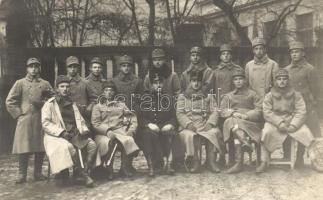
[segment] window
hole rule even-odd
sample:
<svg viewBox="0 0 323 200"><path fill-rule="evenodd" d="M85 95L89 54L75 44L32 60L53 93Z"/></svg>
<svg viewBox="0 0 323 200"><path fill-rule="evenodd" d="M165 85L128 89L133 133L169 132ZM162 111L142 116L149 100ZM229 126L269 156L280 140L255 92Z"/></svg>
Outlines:
<svg viewBox="0 0 323 200"><path fill-rule="evenodd" d="M287 46L287 39L285 34L284 31L286 25L284 21L283 23L280 28L280 29L276 35L272 39L269 45L274 47L283 46ZM274 29L277 22L277 20L272 20L274 21L269 21L264 23L264 29L263 31L265 39L268 41L268 39L272 37L271 35L273 30Z"/></svg>
<svg viewBox="0 0 323 200"><path fill-rule="evenodd" d="M219 46L224 43L230 43L231 41L231 30L227 22L224 22L217 25L216 31L213 35L213 41L216 46Z"/></svg>
<svg viewBox="0 0 323 200"><path fill-rule="evenodd" d="M249 37L249 30L248 26L243 26L245 27L242 27L244 33ZM241 42L241 46L248 46L249 45L249 41L248 41L244 39L242 39Z"/></svg>
<svg viewBox="0 0 323 200"><path fill-rule="evenodd" d="M304 43L305 46L313 46L313 13L306 13L308 14L297 15L296 18L296 27L297 39Z"/></svg>

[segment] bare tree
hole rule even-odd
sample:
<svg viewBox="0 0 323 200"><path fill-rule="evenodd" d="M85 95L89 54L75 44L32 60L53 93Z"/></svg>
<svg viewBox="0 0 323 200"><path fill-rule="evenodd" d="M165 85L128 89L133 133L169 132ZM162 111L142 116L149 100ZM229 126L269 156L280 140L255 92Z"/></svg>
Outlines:
<svg viewBox="0 0 323 200"><path fill-rule="evenodd" d="M143 42L140 29L139 28L139 24L136 12L136 5L134 0L123 0L124 4L128 7L131 12L133 23L134 21L135 30L138 40L139 44L142 45L143 45Z"/></svg>
<svg viewBox="0 0 323 200"><path fill-rule="evenodd" d="M33 27L30 29L30 33L31 39L35 44L38 47L48 47L46 46L54 47L55 45L55 35L52 14L55 8L55 0L24 0L24 2L28 10L29 14L32 18L33 23L31 23Z"/></svg>
<svg viewBox="0 0 323 200"><path fill-rule="evenodd" d="M238 19L239 14L238 10L242 3L238 0L213 0L213 4L221 10L229 19L231 23L235 29L240 39L240 41L243 41L248 42L249 46L251 44L250 40L248 37L247 33L245 32ZM287 17L294 13L299 6L303 0L296 0L286 6L278 13L276 12L277 17L273 26L272 30L270 30L269 36L267 39L269 44L276 36L277 36Z"/></svg>
<svg viewBox="0 0 323 200"><path fill-rule="evenodd" d="M149 6L149 11L148 28L148 34L147 45L152 46L154 45L155 33L155 0L146 0L146 1Z"/></svg>
<svg viewBox="0 0 323 200"><path fill-rule="evenodd" d="M188 0L182 1L183 5L181 10L180 1L178 0L171 0L173 1L167 0L163 0L163 2L165 5L167 14L167 18L169 23L170 30L173 40L174 44L175 43L176 33L176 27L186 22L191 13L192 10L196 4L197 0Z"/></svg>

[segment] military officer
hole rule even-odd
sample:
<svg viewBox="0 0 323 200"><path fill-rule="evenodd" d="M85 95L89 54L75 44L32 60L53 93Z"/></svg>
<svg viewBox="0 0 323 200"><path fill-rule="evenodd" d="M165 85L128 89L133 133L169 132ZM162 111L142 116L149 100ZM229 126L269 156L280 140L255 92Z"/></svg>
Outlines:
<svg viewBox="0 0 323 200"><path fill-rule="evenodd" d="M250 61L246 64L245 71L246 78L247 82L249 85L250 89L254 90L259 96L263 98L265 94L269 92L271 87L273 86L273 75L279 68L278 64L267 56L266 41L262 38L257 37L252 40L252 45L254 57L254 59Z"/></svg>
<svg viewBox="0 0 323 200"><path fill-rule="evenodd" d="M172 71L171 67L167 65L167 59L166 54L164 50L159 48L157 48L152 51L152 64L149 69L149 71L144 80L144 85L145 91L150 91L152 87L153 81L152 77L156 77L156 73L162 83L161 82L162 88L161 88L163 95L166 95L174 100L179 94L181 89L180 86L180 81L177 73ZM183 166L184 158L184 149L181 144L180 139L176 133L173 138L172 145L172 154L173 158L172 163L175 169L179 169ZM171 105L169 106L174 109L174 101L170 101Z"/></svg>
<svg viewBox="0 0 323 200"><path fill-rule="evenodd" d="M51 167L52 173L57 174L59 173L61 180L64 185L67 182L69 173L68 168L75 166L75 170L82 180L87 187L93 187L94 182L89 175L89 172L95 163L96 166L102 161L99 159L95 160L97 149L95 142L89 138L90 132L85 123L84 119L80 113L76 103L71 100L69 91L70 87L70 78L61 74L56 80L56 95L48 100L44 105L42 109L42 116L41 120L45 135L44 138L44 145Z"/></svg>
<svg viewBox="0 0 323 200"><path fill-rule="evenodd" d="M241 171L243 167L243 155L245 151L249 152L253 150L249 141L254 141L260 143L262 124L261 120L262 118L262 102L260 97L256 93L256 92L248 88L246 84L245 75L243 69L239 69L233 72L233 82L235 89L231 92L224 95L221 102L221 114L225 119L223 129L224 141L227 142L231 136L232 138L233 136L236 146L235 150L236 162L230 169L228 169L227 173L237 173Z"/></svg>
<svg viewBox="0 0 323 200"><path fill-rule="evenodd" d="M306 105L300 92L295 91L293 87L289 83L289 75L287 69L279 69L275 75L275 85L265 97L263 101L263 112L265 123L262 133L261 144L261 165L257 168L256 172L261 173L265 171L270 160L270 153L281 147L286 138L290 137L294 139L307 147L309 147L314 140L314 138L309 128L305 125L306 117Z"/></svg>
<svg viewBox="0 0 323 200"><path fill-rule="evenodd" d="M219 144L220 132L218 128L218 112L215 100L212 95L205 95L205 94L202 88L203 82L203 71L193 71L190 75L191 83L184 93L179 95L177 102L176 115L180 128L180 132L179 134L182 141L185 146L186 152L186 159L188 163L192 163L190 170L191 173L197 173L200 169L200 162L199 153L201 142L201 140L205 140L208 157L207 168L211 171L216 173L221 172L215 162L215 152L223 152L222 148Z"/></svg>
<svg viewBox="0 0 323 200"><path fill-rule="evenodd" d="M138 140L139 140L146 158L149 171L149 176L154 176L156 170L158 171L162 170L167 174L173 174L174 170L170 164L169 160L170 153L173 146L173 139L176 135L178 137L176 130L177 125L176 122L175 110L172 101L173 101L172 96L164 96L166 93L162 90L164 81L164 77L160 76L157 72L150 77L150 88L146 91L142 98L141 108L140 116L139 114L140 131L138 131Z"/></svg>
<svg viewBox="0 0 323 200"><path fill-rule="evenodd" d="M46 92L48 95L52 88L49 82L40 78L41 63L35 58L29 58L27 61L27 73L26 77L16 81L9 93L6 100L6 105L8 111L14 119L17 119L17 124L14 138L13 149L13 154L18 154L19 166L19 174L16 183L18 184L26 182L29 155L33 154L35 155L34 174L35 181L44 180L45 177L41 173L44 155L43 136L41 122L41 109L45 100Z"/></svg>
<svg viewBox="0 0 323 200"><path fill-rule="evenodd" d="M317 112L315 111L317 108L317 103L320 95L319 84L320 86L317 70L312 65L308 63L305 57L304 47L303 43L298 41L290 42L289 50L291 58L291 63L284 68L289 72L290 85L297 91L301 93L304 99L306 106L307 115L306 124L312 133L316 137L321 137L321 132ZM304 146L300 144L297 154L296 167L300 167L304 165L304 161L303 157L304 153Z"/></svg>
<svg viewBox="0 0 323 200"><path fill-rule="evenodd" d="M95 140L98 146L98 150L101 156L106 161L109 155L109 151L110 143L115 139L117 142L121 151L121 167L120 172L126 176L129 177L133 176L129 161L134 156L131 154L136 154L139 149L133 138L136 133L137 125L137 118L134 112L130 111L127 107L124 102L120 101L114 99L116 93L117 93L115 84L111 81L109 81L103 84L103 90L99 103L94 106L91 119L92 125L96 133ZM113 179L113 163L108 168L108 179Z"/></svg>

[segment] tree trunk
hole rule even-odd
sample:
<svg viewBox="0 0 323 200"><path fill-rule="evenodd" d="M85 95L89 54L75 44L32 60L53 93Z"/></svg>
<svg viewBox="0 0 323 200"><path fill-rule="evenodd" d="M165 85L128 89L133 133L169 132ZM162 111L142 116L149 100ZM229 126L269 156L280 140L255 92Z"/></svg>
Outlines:
<svg viewBox="0 0 323 200"><path fill-rule="evenodd" d="M154 45L154 41L155 35L154 37L155 31L155 0L146 0L147 4L148 2L149 8L149 16L148 33L148 41L147 45L149 46L153 46Z"/></svg>

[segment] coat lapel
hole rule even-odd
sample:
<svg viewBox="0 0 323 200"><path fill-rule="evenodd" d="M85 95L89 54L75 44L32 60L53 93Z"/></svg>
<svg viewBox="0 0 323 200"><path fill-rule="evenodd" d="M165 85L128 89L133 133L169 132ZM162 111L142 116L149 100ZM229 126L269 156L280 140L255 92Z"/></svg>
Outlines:
<svg viewBox="0 0 323 200"><path fill-rule="evenodd" d="M59 107L55 99L53 103L54 104L54 108L57 118L58 116L59 122L64 129L65 129L65 125L62 117L61 114Z"/></svg>

